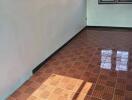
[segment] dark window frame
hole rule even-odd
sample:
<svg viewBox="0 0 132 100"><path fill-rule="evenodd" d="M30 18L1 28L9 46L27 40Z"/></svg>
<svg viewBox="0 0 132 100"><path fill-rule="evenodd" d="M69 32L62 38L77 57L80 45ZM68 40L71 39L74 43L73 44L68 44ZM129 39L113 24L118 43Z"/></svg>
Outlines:
<svg viewBox="0 0 132 100"><path fill-rule="evenodd" d="M125 1L121 0L112 0L114 1L111 0L107 1L109 0L104 1L106 0L98 0L98 3L101 4L132 4L132 0L131 1L127 1L123 0Z"/></svg>

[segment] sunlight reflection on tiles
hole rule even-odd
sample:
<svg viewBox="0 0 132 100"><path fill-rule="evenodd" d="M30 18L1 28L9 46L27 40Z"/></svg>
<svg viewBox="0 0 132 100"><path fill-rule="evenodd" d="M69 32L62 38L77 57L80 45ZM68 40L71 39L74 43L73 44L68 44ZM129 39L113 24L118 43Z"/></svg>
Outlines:
<svg viewBox="0 0 132 100"><path fill-rule="evenodd" d="M126 51L117 51L116 62L116 70L119 71L127 71L128 69L128 57L129 53Z"/></svg>
<svg viewBox="0 0 132 100"><path fill-rule="evenodd" d="M101 53L101 68L106 69L111 69L111 62L112 50L102 50Z"/></svg>

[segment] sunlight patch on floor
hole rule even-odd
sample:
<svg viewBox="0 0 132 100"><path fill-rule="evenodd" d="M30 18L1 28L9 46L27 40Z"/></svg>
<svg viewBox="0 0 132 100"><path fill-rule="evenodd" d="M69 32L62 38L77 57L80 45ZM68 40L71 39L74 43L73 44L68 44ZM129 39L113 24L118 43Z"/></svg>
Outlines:
<svg viewBox="0 0 132 100"><path fill-rule="evenodd" d="M55 74L52 74L36 91L26 100L73 100L71 99L76 98L78 100L82 100L86 97L88 92L92 86L92 83L88 82L85 82L82 80L69 77Z"/></svg>

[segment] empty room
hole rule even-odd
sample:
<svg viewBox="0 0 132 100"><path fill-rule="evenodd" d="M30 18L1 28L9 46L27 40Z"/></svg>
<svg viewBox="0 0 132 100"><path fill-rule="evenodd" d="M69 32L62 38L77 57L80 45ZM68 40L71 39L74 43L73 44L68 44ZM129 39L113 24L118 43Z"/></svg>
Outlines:
<svg viewBox="0 0 132 100"><path fill-rule="evenodd" d="M132 0L0 0L0 100L132 100Z"/></svg>

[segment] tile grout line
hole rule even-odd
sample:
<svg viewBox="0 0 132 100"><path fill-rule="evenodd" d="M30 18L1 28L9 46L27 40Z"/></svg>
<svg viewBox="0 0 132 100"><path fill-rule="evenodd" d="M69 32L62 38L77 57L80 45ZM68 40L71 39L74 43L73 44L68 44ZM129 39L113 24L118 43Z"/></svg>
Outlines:
<svg viewBox="0 0 132 100"><path fill-rule="evenodd" d="M114 100L114 97L117 84L117 79L116 77L116 81L113 94L112 100ZM118 78L118 74L117 72L117 76Z"/></svg>
<svg viewBox="0 0 132 100"><path fill-rule="evenodd" d="M100 76L101 72L101 69L98 76L98 77L95 83L95 85L91 94L90 97L95 97L93 96L92 96L96 86ZM98 99L105 100L101 98L100 98ZM96 96L96 98L97 98L97 97Z"/></svg>
<svg viewBox="0 0 132 100"><path fill-rule="evenodd" d="M114 100L114 97L117 84L118 72L117 73L116 81L113 94L112 100ZM116 65L116 59L114 63L115 63L115 67Z"/></svg>
<svg viewBox="0 0 132 100"><path fill-rule="evenodd" d="M91 96L97 99L104 100L106 99L99 98L95 96Z"/></svg>
<svg viewBox="0 0 132 100"><path fill-rule="evenodd" d="M95 88L99 79L100 75L101 72L100 72L96 82L91 95L90 97L95 97L93 96L92 96L94 91L95 91ZM103 100L102 98L101 100ZM97 97L96 96L96 98L97 98Z"/></svg>

